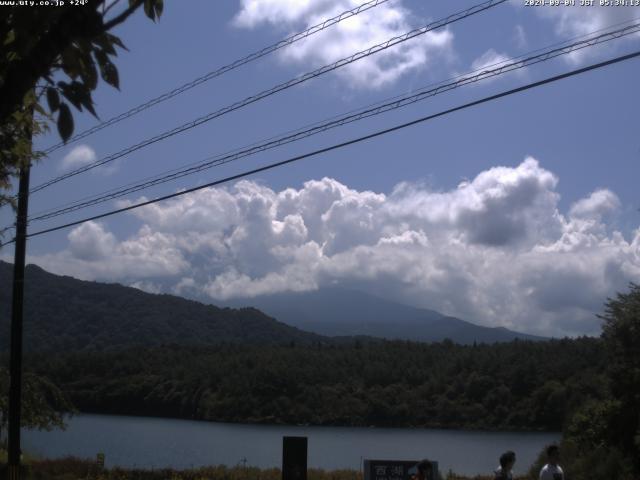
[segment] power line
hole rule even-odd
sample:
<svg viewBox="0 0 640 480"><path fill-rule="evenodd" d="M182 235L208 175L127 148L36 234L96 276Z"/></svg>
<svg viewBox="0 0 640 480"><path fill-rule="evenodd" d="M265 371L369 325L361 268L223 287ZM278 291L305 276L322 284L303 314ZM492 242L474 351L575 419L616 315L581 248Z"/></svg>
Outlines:
<svg viewBox="0 0 640 480"><path fill-rule="evenodd" d="M74 206L84 201L95 200L104 195L115 193L124 188L147 185L147 182L154 182L159 179L165 178L171 174L184 172L185 167L201 166L211 168L216 165L211 160L228 156L248 148L258 146L264 143L287 136L294 133L299 133L316 126L322 125L326 122L337 120L349 115L399 99L406 99L407 93L393 96L327 119L320 121L264 139L243 147L239 147L221 154L214 156L176 168L133 182L92 195L35 213L33 216L40 216L70 206ZM416 89L412 89L409 93L421 92L428 88L439 86L475 73L520 59L524 59L540 52L545 52L553 48L561 46L568 48L572 46L571 42L581 39L595 39L594 35L624 25L628 25L640 20L640 16L632 19L607 26L582 35L572 37L566 40L527 52L511 59L503 60L457 76ZM617 31L607 32L607 35L615 35ZM614 37L619 38L627 33ZM601 41L607 41L614 38L610 38ZM184 176L192 174L187 172ZM148 188L145 186L141 189Z"/></svg>
<svg viewBox="0 0 640 480"><path fill-rule="evenodd" d="M462 86L504 74L590 47L629 35L640 32L640 22L593 37L589 34L585 40L549 50L537 49L543 52L532 56L521 56L519 60L498 62L499 67L493 69L483 68L464 76L460 76L448 83L441 83L436 87L428 89L423 88L408 96L402 97L394 97L393 100L359 112L336 117L327 123L316 124L310 128L298 130L294 133L243 149L219 156L210 157L187 168L175 169L139 183L133 183L59 207L37 214L30 218L30 222L48 219L99 204L119 197L221 165L276 147L297 141L328 130L386 112L401 108Z"/></svg>
<svg viewBox="0 0 640 480"><path fill-rule="evenodd" d="M531 57L509 63L505 61L499 63L502 67L491 70L485 68L476 70L479 74L469 77L459 76L456 82L446 84L442 83L436 88L426 91L422 89L416 94L402 98L398 96L394 97L394 101L362 112L356 115L339 116L334 120L324 124L318 124L307 130L298 130L295 134L281 137L276 140L261 144L255 144L246 150L239 149L222 156L212 156L185 169L173 169L168 172L154 176L140 183L133 183L104 192L98 196L92 196L61 206L65 208L50 209L33 217L31 221L51 218L66 213L107 201L131 193L226 163L278 146L288 143L352 122L411 104L424 99L467 84L479 81L525 67L601 43L622 37L640 31L640 24L636 24L611 32Z"/></svg>
<svg viewBox="0 0 640 480"><path fill-rule="evenodd" d="M301 32L292 35L280 41L232 62L154 98L146 102L96 125L73 136L66 142L60 142L48 148L44 152L48 154L64 146L91 135L107 127L111 126L165 101L183 93L201 84L251 62L308 37L349 18L389 1L390 0L371 0L352 9L312 26Z"/></svg>
<svg viewBox="0 0 640 480"><path fill-rule="evenodd" d="M43 183L31 189L29 193L34 193L64 180L115 160L147 146L155 143L196 127L214 119L292 87L374 54L431 31L453 23L496 6L508 0L489 0L422 27L393 38L330 64L275 86L211 113L164 132L113 154Z"/></svg>
<svg viewBox="0 0 640 480"><path fill-rule="evenodd" d="M273 136L269 138L213 156L136 181L95 194L32 214L32 220L40 220L39 216L59 211L69 206L76 206L86 201L92 202L89 206L99 203L103 196L114 193L113 199L123 195L118 194L121 190L127 188L126 194L165 182L156 182L178 173L175 178L168 178L168 181L195 173L216 166L218 160L252 147L260 146L265 143L277 139L279 140L294 133L298 134L314 127L320 126L327 122L342 119L346 116L388 103L399 99L403 101L408 98L405 94L400 94L370 104L333 117ZM601 37L592 37L600 32L606 32L604 36L614 36L584 46L590 46L634 33L624 28L607 32L613 28L631 24L638 21L640 16L632 19L595 30L589 33L572 37L564 41L554 43L545 47L533 50L510 59L500 61L469 72L416 89L412 89L409 93L414 94L421 92L429 88L434 88L484 70L509 63L514 63L519 59L525 59L541 52L547 52L551 49L558 47L580 49L575 45L582 42L570 43L580 39L587 39L588 43ZM190 167L204 167L190 173ZM7 226L3 231L15 226ZM137 189L129 191L129 187ZM636 28L632 24L630 28Z"/></svg>
<svg viewBox="0 0 640 480"><path fill-rule="evenodd" d="M26 237L33 237L56 231L81 224L90 221L96 220L152 204L225 183L311 157L315 156L368 140L421 123L475 106L528 90L557 81L638 57L640 56L640 50L632 53L616 57L612 59L594 64L557 75L496 94L433 114L363 136L274 163L192 188L104 213L29 234ZM14 242L14 239L1 245L0 247Z"/></svg>

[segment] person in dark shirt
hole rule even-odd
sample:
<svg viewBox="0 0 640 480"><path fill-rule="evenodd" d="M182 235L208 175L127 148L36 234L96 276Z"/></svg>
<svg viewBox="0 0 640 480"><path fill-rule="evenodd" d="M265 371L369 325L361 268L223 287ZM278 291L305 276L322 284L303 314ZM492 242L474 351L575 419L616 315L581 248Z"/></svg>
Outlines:
<svg viewBox="0 0 640 480"><path fill-rule="evenodd" d="M416 465L417 473L412 476L412 480L435 480L433 474L433 468L431 463L428 459L423 459Z"/></svg>
<svg viewBox="0 0 640 480"><path fill-rule="evenodd" d="M515 463L516 459L515 452L511 451L505 451L500 457L499 461L500 465L494 472L494 480L512 480L512 469Z"/></svg>

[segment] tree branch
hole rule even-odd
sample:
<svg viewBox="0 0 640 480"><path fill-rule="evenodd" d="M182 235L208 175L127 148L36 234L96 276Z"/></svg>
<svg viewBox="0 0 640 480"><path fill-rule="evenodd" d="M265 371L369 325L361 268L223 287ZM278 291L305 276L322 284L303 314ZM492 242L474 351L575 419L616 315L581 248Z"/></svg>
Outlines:
<svg viewBox="0 0 640 480"><path fill-rule="evenodd" d="M103 17L114 7L122 0L113 0L111 4L107 7L105 8L107 1L105 0L105 1L103 4Z"/></svg>
<svg viewBox="0 0 640 480"><path fill-rule="evenodd" d="M104 24L103 28L103 32L106 32L110 30L114 27L122 23L142 5L143 0L137 0L132 4L123 12L106 23Z"/></svg>

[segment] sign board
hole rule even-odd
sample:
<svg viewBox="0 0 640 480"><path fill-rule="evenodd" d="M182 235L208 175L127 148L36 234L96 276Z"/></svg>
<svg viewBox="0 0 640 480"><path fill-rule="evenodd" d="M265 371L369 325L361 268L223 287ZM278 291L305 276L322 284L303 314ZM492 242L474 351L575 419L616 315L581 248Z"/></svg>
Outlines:
<svg viewBox="0 0 640 480"><path fill-rule="evenodd" d="M417 473L417 465L420 461L392 460L364 460L364 480L411 480ZM428 476L426 480L438 480L438 467L437 462L431 461L433 475L431 479Z"/></svg>
<svg viewBox="0 0 640 480"><path fill-rule="evenodd" d="M283 441L282 479L283 480L307 480L307 454L308 444L307 437L284 436Z"/></svg>

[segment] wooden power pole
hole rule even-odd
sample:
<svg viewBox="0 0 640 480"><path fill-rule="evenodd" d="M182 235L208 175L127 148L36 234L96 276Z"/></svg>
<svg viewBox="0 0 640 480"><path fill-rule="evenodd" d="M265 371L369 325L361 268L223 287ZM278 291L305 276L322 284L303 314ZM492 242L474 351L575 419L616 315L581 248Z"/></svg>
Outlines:
<svg viewBox="0 0 640 480"><path fill-rule="evenodd" d="M21 459L20 436L21 413L22 373L23 314L26 243L30 168L31 159L29 155L20 169L18 201L16 225L14 267L11 328L10 361L9 417L8 426L8 480L19 480L21 476ZM32 133L30 128L27 133L30 143Z"/></svg>

